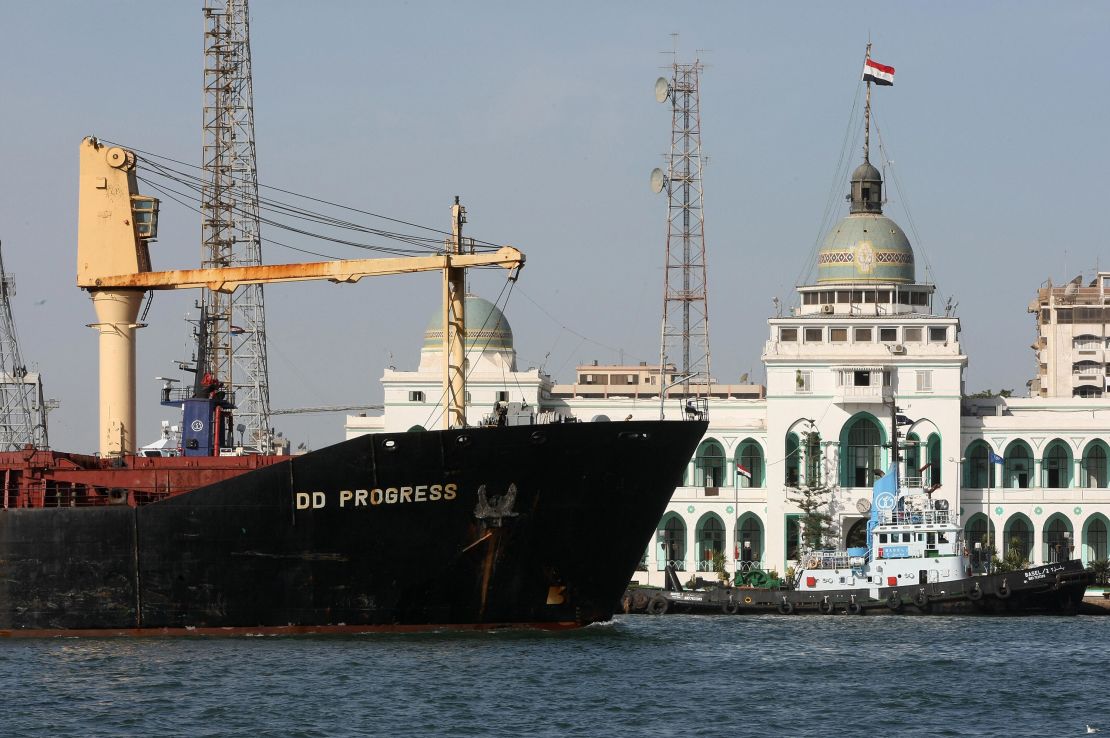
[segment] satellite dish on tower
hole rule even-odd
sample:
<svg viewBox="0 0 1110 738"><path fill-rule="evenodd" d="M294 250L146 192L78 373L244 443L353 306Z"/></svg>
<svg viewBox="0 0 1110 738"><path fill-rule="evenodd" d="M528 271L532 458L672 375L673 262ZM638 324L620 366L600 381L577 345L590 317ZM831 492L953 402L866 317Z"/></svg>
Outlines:
<svg viewBox="0 0 1110 738"><path fill-rule="evenodd" d="M664 76L657 79L655 86L655 95L657 102L662 103L667 100L670 94L671 90L668 80Z"/></svg>
<svg viewBox="0 0 1110 738"><path fill-rule="evenodd" d="M652 170L650 177L650 182L651 188L654 193L658 193L662 191L666 183L666 178L662 170L658 168Z"/></svg>

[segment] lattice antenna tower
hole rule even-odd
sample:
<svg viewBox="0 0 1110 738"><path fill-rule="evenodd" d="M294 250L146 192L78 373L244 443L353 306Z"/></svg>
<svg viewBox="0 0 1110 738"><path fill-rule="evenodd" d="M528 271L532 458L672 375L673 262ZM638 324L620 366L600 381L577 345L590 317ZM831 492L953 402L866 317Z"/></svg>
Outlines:
<svg viewBox="0 0 1110 738"><path fill-rule="evenodd" d="M40 375L36 372L28 372L22 358L12 312L10 298L15 295L15 279L6 273L0 255L0 450L6 451L20 449L29 444L37 448L48 448L47 417L48 407L44 400Z"/></svg>
<svg viewBox="0 0 1110 738"><path fill-rule="evenodd" d="M205 28L205 57L202 160L206 178L202 191L202 266L206 268L261 265L261 253L248 4L248 0L207 0L204 8ZM204 289L202 293L202 315L207 316L206 369L233 392L237 422L246 428L242 434L266 453L272 448L266 343L264 296L262 284L239 287L232 295Z"/></svg>
<svg viewBox="0 0 1110 738"><path fill-rule="evenodd" d="M677 375L683 378L684 395L708 393L711 384L706 254L703 214L702 157L701 149L699 75L703 65L697 60L689 64L681 64L676 61L672 65L670 80L660 77L656 84L656 99L660 102L670 102L672 110L671 147L666 172L657 169L652 174L652 187L657 192L667 189L668 206L664 277L662 333L660 360L661 388L664 383L668 364L673 364Z"/></svg>

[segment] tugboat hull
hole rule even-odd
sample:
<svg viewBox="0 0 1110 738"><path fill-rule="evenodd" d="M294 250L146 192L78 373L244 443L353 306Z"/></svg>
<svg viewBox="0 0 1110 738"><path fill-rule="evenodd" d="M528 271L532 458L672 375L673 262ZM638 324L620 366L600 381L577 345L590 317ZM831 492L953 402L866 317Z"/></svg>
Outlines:
<svg viewBox="0 0 1110 738"><path fill-rule="evenodd" d="M739 614L748 613L819 614L1076 614L1086 589L1093 580L1093 575L1078 559L1015 571L976 576L949 582L877 588L876 597L867 589L809 591L794 589L723 587L698 591L673 591L640 589L627 591L622 601L625 612L645 612L651 614L679 612Z"/></svg>
<svg viewBox="0 0 1110 738"><path fill-rule="evenodd" d="M75 507L19 507L0 510L0 634L13 635L85 632L108 633L304 632L398 630L449 627L575 627L610 618L706 425L692 422L629 422L487 428L366 436L146 504Z"/></svg>

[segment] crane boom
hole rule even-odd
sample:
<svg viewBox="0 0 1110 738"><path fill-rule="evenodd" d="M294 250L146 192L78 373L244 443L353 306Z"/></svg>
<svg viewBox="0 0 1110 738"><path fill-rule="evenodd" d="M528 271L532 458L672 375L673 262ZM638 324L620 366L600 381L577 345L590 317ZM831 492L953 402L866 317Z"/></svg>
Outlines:
<svg viewBox="0 0 1110 738"><path fill-rule="evenodd" d="M445 385L447 404L444 421L446 427L465 425L464 316L464 270L469 267L498 266L514 271L524 266L525 256L510 245L490 253L472 254L462 253L461 230L465 212L456 199L453 209L452 235L443 254L421 256L152 272L148 244L157 237L158 199L138 194L135 153L119 147L106 147L92 137L83 140L80 149L77 285L89 291L99 322L89 325L99 331L100 367L100 454L106 456L135 452L135 335L139 306L146 290L202 288L228 293L244 285L314 280L353 283L365 277L440 270L443 274Z"/></svg>

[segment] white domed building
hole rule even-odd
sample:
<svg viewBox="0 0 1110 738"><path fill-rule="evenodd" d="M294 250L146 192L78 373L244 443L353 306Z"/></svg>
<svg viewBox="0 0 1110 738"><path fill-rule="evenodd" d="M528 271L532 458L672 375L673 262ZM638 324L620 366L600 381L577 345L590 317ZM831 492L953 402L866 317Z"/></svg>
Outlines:
<svg viewBox="0 0 1110 738"><path fill-rule="evenodd" d="M960 516L969 549L988 541L1002 554L1015 547L1034 564L1072 555L1089 562L1108 558L1110 399L1103 392L1110 370L1110 272L1101 272L1090 286L1041 290L1033 305L1041 334L1057 336L1064 323L1075 341L1062 348L1047 339L1034 344L1042 369L1032 398L964 398L963 376L968 360L960 345L960 319L933 309L934 284L918 280L912 246L902 229L882 212L882 176L867 160L850 175L850 213L832 228L817 254L815 283L797 288L797 304L785 315L768 319L769 335L762 353L767 385L713 385L710 391L709 429L645 552L638 581L660 585L668 562L683 572L712 572L715 554L724 554L726 570L755 565L784 572L800 557L802 511L797 502L806 489L822 490L831 518L831 545L861 543L874 480L890 466L892 436L900 434L900 474L908 483L933 488ZM472 424L498 401L520 402L532 418L547 413L588 419L658 418L660 410L658 367L581 365L572 384L558 385L540 370L517 371L511 330L505 316L485 299L466 297L468 388ZM442 423L442 325L432 318L416 371L384 371L385 413L377 418L347 417L347 437L369 432L438 428ZM678 415L681 405L667 398L668 418ZM1067 387L1069 361L1075 367L1074 389Z"/></svg>

